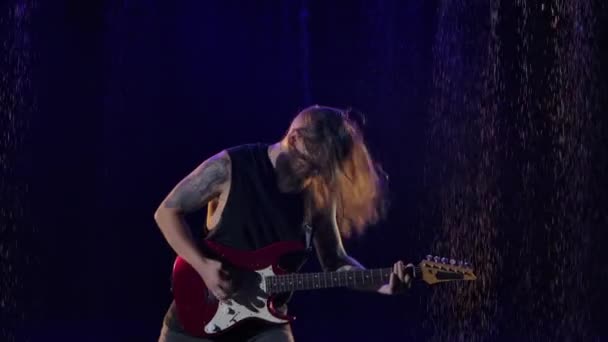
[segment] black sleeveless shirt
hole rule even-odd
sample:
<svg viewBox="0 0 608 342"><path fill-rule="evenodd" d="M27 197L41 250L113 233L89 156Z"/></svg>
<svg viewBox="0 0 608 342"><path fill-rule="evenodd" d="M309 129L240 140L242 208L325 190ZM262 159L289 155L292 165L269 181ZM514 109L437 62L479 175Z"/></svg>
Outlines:
<svg viewBox="0 0 608 342"><path fill-rule="evenodd" d="M268 154L269 145L259 143L237 146L227 150L231 160L231 182L228 196L218 224L207 234L207 239L232 248L243 250L255 250L279 241L297 240L303 242L305 238L304 223L304 203L302 194L287 194L279 192L275 171Z"/></svg>
<svg viewBox="0 0 608 342"><path fill-rule="evenodd" d="M228 247L243 250L255 250L280 241L299 241L305 244L306 238L306 232L304 228L304 204L303 195L281 193L278 188L275 171L268 155L269 144L258 143L238 146L227 150L231 160L231 183L228 196L219 221L216 227L209 231L205 238ZM173 301L163 320L170 330L186 334L176 318L175 305ZM281 264L287 269L296 270L308 254L304 253L296 253ZM278 296L275 301L282 311L287 311L286 304L291 296L290 292Z"/></svg>

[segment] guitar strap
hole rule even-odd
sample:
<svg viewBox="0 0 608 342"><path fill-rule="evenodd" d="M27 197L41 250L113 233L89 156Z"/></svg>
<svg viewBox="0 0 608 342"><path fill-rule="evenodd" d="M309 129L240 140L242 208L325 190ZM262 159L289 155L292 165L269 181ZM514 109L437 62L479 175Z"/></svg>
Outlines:
<svg viewBox="0 0 608 342"><path fill-rule="evenodd" d="M304 253L302 253L302 258L293 272L298 272L303 266L309 258L312 253L313 249L313 236L315 231L312 225L311 226L308 222L304 222L302 226L305 234L305 240L306 248Z"/></svg>
<svg viewBox="0 0 608 342"><path fill-rule="evenodd" d="M306 197L305 202L305 206L304 221L302 224L302 228L305 234L305 246L306 250L304 254L300 263L295 270L295 273L299 271L309 258L312 253L313 247L313 238L315 230L311 224L313 215L312 212L312 203L310 197Z"/></svg>
<svg viewBox="0 0 608 342"><path fill-rule="evenodd" d="M306 249L309 254L312 250L312 239L314 232L314 231L313 227L307 222L303 224L303 227L305 231L306 237Z"/></svg>

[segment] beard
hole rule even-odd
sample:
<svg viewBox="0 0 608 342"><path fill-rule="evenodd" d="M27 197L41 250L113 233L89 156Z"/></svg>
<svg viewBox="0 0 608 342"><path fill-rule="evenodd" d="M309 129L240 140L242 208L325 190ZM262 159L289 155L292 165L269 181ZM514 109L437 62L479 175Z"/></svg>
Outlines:
<svg viewBox="0 0 608 342"><path fill-rule="evenodd" d="M287 152L281 152L277 157L275 167L275 171L277 175L277 185L280 191L284 193L300 193L306 186L308 168L307 166L297 162L295 158L293 158L291 154Z"/></svg>

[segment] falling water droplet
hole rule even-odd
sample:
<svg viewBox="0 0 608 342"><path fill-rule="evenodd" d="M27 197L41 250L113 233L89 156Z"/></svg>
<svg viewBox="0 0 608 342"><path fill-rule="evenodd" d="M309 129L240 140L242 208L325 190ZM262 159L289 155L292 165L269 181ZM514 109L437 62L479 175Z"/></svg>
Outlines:
<svg viewBox="0 0 608 342"><path fill-rule="evenodd" d="M7 329L22 324L25 319L25 308L19 300L23 299L23 284L24 270L29 266L30 261L19 244L19 238L28 234L32 228L27 222L27 203L26 199L28 188L20 172L18 160L25 157L24 141L28 127L29 117L33 109L33 103L31 87L31 63L32 55L28 32L31 24L31 12L35 4L34 1L21 0L2 7L5 12L0 12L0 31L4 34L0 44L2 51L0 55L0 125L2 129L0 137L0 209L0 265L0 341L14 341L16 337L15 332Z"/></svg>

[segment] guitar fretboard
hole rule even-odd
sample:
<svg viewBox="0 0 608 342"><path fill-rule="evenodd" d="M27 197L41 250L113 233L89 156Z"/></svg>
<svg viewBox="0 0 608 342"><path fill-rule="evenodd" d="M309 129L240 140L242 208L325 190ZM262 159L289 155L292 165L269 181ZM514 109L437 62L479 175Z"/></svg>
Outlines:
<svg viewBox="0 0 608 342"><path fill-rule="evenodd" d="M391 268L385 268L381 269L341 271L337 272L307 273L295 273L280 275L269 276L265 277L266 291L269 294L295 291L328 288L341 287L366 288L364 287L378 286L388 283L393 269ZM418 275L420 268L417 266L415 270Z"/></svg>

